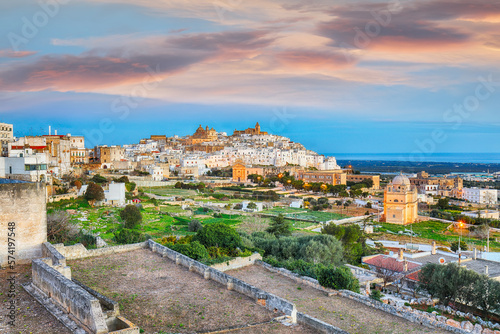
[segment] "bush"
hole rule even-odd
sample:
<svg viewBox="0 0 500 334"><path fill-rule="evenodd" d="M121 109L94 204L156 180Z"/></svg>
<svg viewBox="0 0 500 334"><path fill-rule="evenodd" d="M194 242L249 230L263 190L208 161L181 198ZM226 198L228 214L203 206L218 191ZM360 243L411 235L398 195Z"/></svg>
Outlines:
<svg viewBox="0 0 500 334"><path fill-rule="evenodd" d="M459 248L459 242L457 241L455 241L450 244L450 248L453 252L457 252ZM460 240L460 247L461 251L466 251L468 248L467 244L462 240L461 242Z"/></svg>
<svg viewBox="0 0 500 334"><path fill-rule="evenodd" d="M383 296L380 290L373 290L370 295L370 298L374 300L376 300L380 302ZM407 306L411 305L409 303L405 303L406 307ZM406 305L407 304L409 305Z"/></svg>
<svg viewBox="0 0 500 334"><path fill-rule="evenodd" d="M193 220L191 220L188 225L188 230L191 232L197 232L203 228L201 222L195 219Z"/></svg>
<svg viewBox="0 0 500 334"><path fill-rule="evenodd" d="M99 174L97 174L93 176L91 180L93 181L91 182L98 183L106 183L107 181L107 179Z"/></svg>
<svg viewBox="0 0 500 334"><path fill-rule="evenodd" d="M198 231L196 235L193 238L194 241L198 241L206 247L217 247L233 249L237 248L241 246L241 238L235 229L229 226L222 223L214 223L206 226L202 229Z"/></svg>
<svg viewBox="0 0 500 334"><path fill-rule="evenodd" d="M139 208L134 205L128 205L120 212L120 216L124 223L125 228L130 229L132 229L136 227L141 223L142 219L142 215L139 209Z"/></svg>
<svg viewBox="0 0 500 334"><path fill-rule="evenodd" d="M191 258L195 260L208 259L210 256L206 248L201 244L197 241L193 241L193 242L186 244L182 244L178 243L172 246L172 249Z"/></svg>
<svg viewBox="0 0 500 334"><path fill-rule="evenodd" d="M114 239L117 243L122 244L131 244L146 241L147 237L142 233L138 231L125 228L121 228L115 235Z"/></svg>
<svg viewBox="0 0 500 334"><path fill-rule="evenodd" d="M344 266L338 267L328 267L321 269L318 273L318 281L322 286L335 289L336 290L342 290L347 289L359 293L359 281L355 278L350 269Z"/></svg>
<svg viewBox="0 0 500 334"><path fill-rule="evenodd" d="M126 183L125 186L127 191L129 192L133 192L136 188L136 183L132 182L128 183Z"/></svg>

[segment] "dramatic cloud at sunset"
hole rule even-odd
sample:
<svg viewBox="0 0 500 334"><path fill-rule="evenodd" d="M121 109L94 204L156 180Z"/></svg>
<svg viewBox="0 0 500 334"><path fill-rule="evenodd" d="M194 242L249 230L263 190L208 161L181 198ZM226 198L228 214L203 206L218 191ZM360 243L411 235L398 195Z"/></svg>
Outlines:
<svg viewBox="0 0 500 334"><path fill-rule="evenodd" d="M161 123L180 115L177 110L186 110L189 120L232 128L244 121L260 121L264 129L276 118L274 108L286 108L294 113L294 119L284 121L283 134L292 136L302 124L323 126L351 120L371 134L383 120L411 128L408 132L395 127L403 136L402 141L389 140L390 132L384 132L376 143L390 143L382 151L409 151L437 127L448 127L445 111L474 93L482 78L491 76L495 91L474 110L474 117L462 118L463 129L469 131L481 122L500 123L498 108L500 97L500 2L496 0L461 1L457 0L390 1L264 0L248 1L230 0L76 0L65 2L21 0L15 3L3 1L0 5L2 21L0 48L0 121L16 121L20 115L44 115L38 127L46 127L53 112L61 127L78 133L77 124L95 125L101 115L112 114L113 100L122 96L133 96L137 88L154 81L143 93L127 119L118 125L126 131L144 115ZM317 151L344 150L339 142L342 138L333 125L314 132L306 139ZM452 132L441 150L461 150L459 133ZM85 110L77 113L58 112L76 106ZM353 133L348 139L362 143L362 138ZM123 136L116 134L109 139L119 142ZM80 122L74 123L70 116L77 114ZM177 132L165 125L165 132ZM334 143L322 142L323 137ZM500 140L492 134L490 140Z"/></svg>

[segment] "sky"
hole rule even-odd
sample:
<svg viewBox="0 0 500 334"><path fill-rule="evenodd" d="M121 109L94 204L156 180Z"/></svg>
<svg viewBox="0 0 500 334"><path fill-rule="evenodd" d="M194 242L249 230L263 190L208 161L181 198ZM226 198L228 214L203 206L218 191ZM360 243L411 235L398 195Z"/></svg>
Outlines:
<svg viewBox="0 0 500 334"><path fill-rule="evenodd" d="M231 134L233 130L251 127L258 121L264 131L286 136L320 153L408 153L421 159L438 152L499 152L500 130L500 2L496 0L392 0L388 2L364 0L53 0L0 1L0 122L13 123L16 136L46 134L50 125L61 134L86 135L87 146L133 143L152 134L185 135L193 133L200 123Z"/></svg>

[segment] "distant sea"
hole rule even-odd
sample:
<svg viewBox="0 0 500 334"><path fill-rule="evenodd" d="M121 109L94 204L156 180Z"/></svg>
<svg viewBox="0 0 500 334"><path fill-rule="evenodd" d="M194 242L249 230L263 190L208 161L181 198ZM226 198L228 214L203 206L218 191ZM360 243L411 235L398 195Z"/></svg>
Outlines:
<svg viewBox="0 0 500 334"><path fill-rule="evenodd" d="M334 156L337 160L348 161L390 161L413 162L417 161L420 162L433 162L456 163L471 163L494 164L500 164L500 153L437 153L417 155L412 155L409 153L343 153L321 153L327 156Z"/></svg>

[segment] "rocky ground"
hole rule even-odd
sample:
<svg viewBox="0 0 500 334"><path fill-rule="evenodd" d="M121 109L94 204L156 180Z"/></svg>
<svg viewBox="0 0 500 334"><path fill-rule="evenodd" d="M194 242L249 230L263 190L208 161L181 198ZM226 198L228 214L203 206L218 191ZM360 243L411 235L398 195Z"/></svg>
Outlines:
<svg viewBox="0 0 500 334"><path fill-rule="evenodd" d="M284 276L269 271L259 266L251 266L227 272L228 274L243 280L255 286L295 303L299 312L305 313L352 333L391 334L414 333L449 333L442 330L429 328L412 323L403 319L372 308L352 300L338 296L327 297L324 293L310 287L299 284Z"/></svg>
<svg viewBox="0 0 500 334"><path fill-rule="evenodd" d="M36 334L46 334L50 333L67 334L72 333L48 312L23 289L20 284L31 280L31 266L25 265L15 267L16 293L15 303L16 309L15 322L15 326L10 326L7 322L11 320L6 317L8 311L7 308L10 304L10 300L8 296L9 284L7 280L10 276L7 269L0 270L0 333L17 334L27 334L31 333Z"/></svg>
<svg viewBox="0 0 500 334"><path fill-rule="evenodd" d="M72 267L73 277L119 303L122 315L137 325L147 333L186 333L211 331L250 324L267 322L281 315L267 310L259 305L252 299L233 291L228 291L224 286L193 273L169 260L147 250L136 251L74 261L69 261L68 265ZM230 332L247 334L260 333L315 333L299 326L290 328L278 323L273 323L250 328L236 330Z"/></svg>

